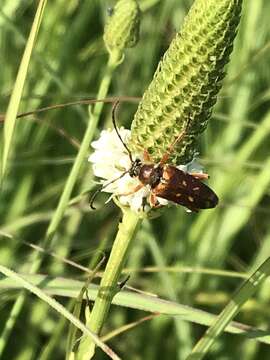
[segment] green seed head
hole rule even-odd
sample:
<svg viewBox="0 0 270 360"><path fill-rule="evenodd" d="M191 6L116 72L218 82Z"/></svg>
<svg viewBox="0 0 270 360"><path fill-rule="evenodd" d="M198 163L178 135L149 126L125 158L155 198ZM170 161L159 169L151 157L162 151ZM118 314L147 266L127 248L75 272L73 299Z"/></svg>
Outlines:
<svg viewBox="0 0 270 360"><path fill-rule="evenodd" d="M124 49L127 48L134 47L139 40L140 14L139 7L136 0L119 0L115 6L112 10L112 14L108 17L107 22L105 26L104 34L103 38L107 49L110 54L119 54L119 57L122 57Z"/></svg>
<svg viewBox="0 0 270 360"><path fill-rule="evenodd" d="M147 150L155 162L159 161L169 147L178 137L180 133L184 131L184 135L174 148L171 155L170 162L184 164L192 160L196 149L198 137L205 129L218 93L221 87L221 82L225 74L224 67L229 60L240 17L242 0L195 0L184 22L182 29L176 36L158 66L150 85L144 94L131 126L131 139L129 145L133 152Z"/></svg>

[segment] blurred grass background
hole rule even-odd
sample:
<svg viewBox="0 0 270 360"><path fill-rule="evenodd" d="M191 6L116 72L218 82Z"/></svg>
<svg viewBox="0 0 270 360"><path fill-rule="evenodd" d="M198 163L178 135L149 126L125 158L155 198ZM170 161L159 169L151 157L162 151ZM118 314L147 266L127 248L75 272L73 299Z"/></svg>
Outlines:
<svg viewBox="0 0 270 360"><path fill-rule="evenodd" d="M219 276L215 270L210 276L197 269L213 269L249 272L270 255L269 205L270 185L269 149L270 113L270 31L269 22L270 4L268 0L245 1L242 19L225 82L208 128L201 141L200 158L211 178L209 182L220 198L220 205L216 209L193 214L186 213L182 207L169 208L157 219L145 222L138 235L127 265L131 277L128 284L144 291L154 293L163 298L189 305L214 313L219 313L241 281L238 277ZM73 139L78 143L82 140L88 119L87 106L76 106L48 112L18 120L13 140L8 172L0 196L0 263L22 273L28 273L33 257L33 251L24 242L39 244L43 238L62 191L77 151ZM107 8L114 2L102 1L56 0L47 4L28 73L20 112L26 111L53 104L89 97L95 98L106 66L107 56L102 37ZM192 1L182 0L159 1L141 0L142 16L140 43L133 49L128 50L124 61L115 71L109 96L141 96L149 83L160 58L179 28ZM90 165L86 160L73 192L73 197L81 195L76 203L69 207L50 248L56 253L92 269L100 250L109 253L120 216L118 209L111 203L104 206L105 196L98 197L98 212L89 211L89 195L84 192L94 186ZM67 324L45 304L29 295L16 319L10 335L4 342L2 359L64 359ZM158 316L110 340L109 345L125 359L184 359L206 328L168 316ZM36 1L3 0L0 12L0 112L5 113L20 61L36 9ZM212 350L209 359L270 359L270 347L237 335L223 334ZM269 328L270 285L266 282L257 295L245 305L237 320L264 329ZM46 254L39 273L75 279L85 279L85 273ZM139 310L113 307L104 334L141 318L147 314ZM1 289L0 331L5 328L19 291ZM122 103L118 122L129 128L137 104ZM111 127L111 106L106 104L96 136L102 128ZM142 270L149 265L157 271L147 273ZM69 307L69 300L58 296L60 302ZM106 355L98 351L96 359L105 359ZM180 269L187 266L192 268L188 273ZM171 271L161 270L166 265ZM12 239L3 235L11 233Z"/></svg>

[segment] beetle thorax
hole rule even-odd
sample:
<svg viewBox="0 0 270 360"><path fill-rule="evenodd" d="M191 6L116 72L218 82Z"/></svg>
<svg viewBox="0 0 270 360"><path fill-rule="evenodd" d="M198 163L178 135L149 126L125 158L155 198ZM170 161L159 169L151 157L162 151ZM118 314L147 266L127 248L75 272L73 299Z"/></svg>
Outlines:
<svg viewBox="0 0 270 360"><path fill-rule="evenodd" d="M146 164L141 166L140 172L138 176L139 180L145 185L150 185L152 189L153 188L157 186L161 179L163 170L161 166L156 166L153 164Z"/></svg>

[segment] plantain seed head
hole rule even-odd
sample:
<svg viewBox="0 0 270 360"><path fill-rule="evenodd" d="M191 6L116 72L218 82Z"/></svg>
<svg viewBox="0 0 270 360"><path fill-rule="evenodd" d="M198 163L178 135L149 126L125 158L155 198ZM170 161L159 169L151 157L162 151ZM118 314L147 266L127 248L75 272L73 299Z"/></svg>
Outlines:
<svg viewBox="0 0 270 360"><path fill-rule="evenodd" d="M184 131L184 136L176 144L168 162L184 164L192 160L197 149L198 136L205 130L220 89L222 80L225 75L225 67L233 48L233 44L240 18L242 0L195 0L193 5L185 19L182 29L176 36L159 64L152 81L143 96L131 126L131 137L129 145L133 152L147 150L155 162L159 161L170 146L178 137L180 133Z"/></svg>

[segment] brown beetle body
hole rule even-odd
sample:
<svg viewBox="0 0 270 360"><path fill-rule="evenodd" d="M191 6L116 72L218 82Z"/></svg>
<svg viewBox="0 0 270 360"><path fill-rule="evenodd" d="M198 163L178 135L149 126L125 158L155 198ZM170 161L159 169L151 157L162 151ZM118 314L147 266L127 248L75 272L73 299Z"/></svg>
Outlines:
<svg viewBox="0 0 270 360"><path fill-rule="evenodd" d="M160 206L156 197L159 197L186 207L190 210L196 212L201 209L205 209L214 208L218 203L218 197L211 189L200 180L208 177L208 175L199 173L191 174L185 172L171 165L165 164L166 165L144 164L138 159L131 168L130 174L132 177L136 177L140 180L141 184L137 189L147 185L151 187L150 203L151 207L156 207Z"/></svg>

